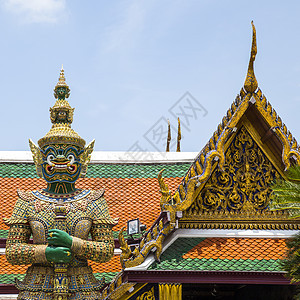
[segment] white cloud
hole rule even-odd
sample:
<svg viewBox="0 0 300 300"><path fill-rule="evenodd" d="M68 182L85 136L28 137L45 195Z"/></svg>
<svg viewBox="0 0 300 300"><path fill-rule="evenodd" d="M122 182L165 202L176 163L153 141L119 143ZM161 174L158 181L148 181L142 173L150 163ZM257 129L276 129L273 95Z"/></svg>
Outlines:
<svg viewBox="0 0 300 300"><path fill-rule="evenodd" d="M31 23L54 23L64 16L66 7L66 0L3 0L3 4L5 9L9 12L19 17L23 21Z"/></svg>

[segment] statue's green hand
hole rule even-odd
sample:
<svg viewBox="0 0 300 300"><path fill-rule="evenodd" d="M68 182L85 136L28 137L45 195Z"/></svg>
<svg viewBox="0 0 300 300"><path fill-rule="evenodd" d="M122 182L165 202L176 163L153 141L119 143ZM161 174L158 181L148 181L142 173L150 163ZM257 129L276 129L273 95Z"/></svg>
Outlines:
<svg viewBox="0 0 300 300"><path fill-rule="evenodd" d="M46 258L49 262L60 263L69 263L71 259L71 252L69 248L63 247L56 247L48 246L45 251L46 257Z"/></svg>
<svg viewBox="0 0 300 300"><path fill-rule="evenodd" d="M57 229L51 229L53 230L49 230L48 237L48 244L53 246L57 246L71 248L72 244L72 238L69 234L64 231Z"/></svg>

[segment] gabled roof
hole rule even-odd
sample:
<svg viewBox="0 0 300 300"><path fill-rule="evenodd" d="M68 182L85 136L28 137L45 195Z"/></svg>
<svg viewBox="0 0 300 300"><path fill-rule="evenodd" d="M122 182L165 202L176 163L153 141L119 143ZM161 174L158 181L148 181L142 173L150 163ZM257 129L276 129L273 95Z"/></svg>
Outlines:
<svg viewBox="0 0 300 300"><path fill-rule="evenodd" d="M195 159L173 196L168 186L162 179L162 172L158 177L161 190L161 210L168 212L169 222L161 220L152 226L152 231L148 233L141 242L142 246L140 250L143 257L147 256L145 249L148 244L158 239L162 242L161 236L170 234L175 228L218 228L225 229L229 228L238 229L288 229L293 230L300 229L299 220L290 220L285 212L270 211L268 206L271 192L270 185L276 179L284 176L283 170L289 167L293 160L300 164L300 150L298 144L264 96L258 87L253 70L253 63L256 52L255 28L253 28L253 38L251 56L245 85L209 141ZM139 258L135 264L133 256L123 263L126 268L141 263ZM156 243L157 252L161 251L162 246ZM202 191L211 189L209 196Z"/></svg>
<svg viewBox="0 0 300 300"><path fill-rule="evenodd" d="M269 206L272 181L285 177L284 172L291 164L300 163L300 146L260 90L255 77L253 66L256 54L256 32L253 25L253 35L251 55L247 74L244 86L229 109L209 141L193 162L174 194L170 190L160 171L158 179L160 185L162 213L132 253L122 236L120 240L123 252L121 256L124 273L119 274L118 281L114 281L104 292L104 296L117 289L126 289L122 282L142 282L151 277L152 282L164 282L168 277L171 282L176 282L176 272L192 272L227 271L241 272L247 277L244 272L280 273L279 264L286 249L285 240L300 229L299 220L289 220L287 212L270 211ZM223 235L204 238L199 234L212 229L223 231ZM261 230L276 233L280 231L287 232L278 240L274 236L260 237ZM239 237L227 237L228 230L242 232ZM258 230L252 238L245 237L245 230ZM178 231L182 232L179 239L174 238ZM190 236L191 231L199 235L198 238ZM185 283L189 281L192 274L187 275ZM279 276L276 280L286 280ZM262 248L266 251L257 251Z"/></svg>

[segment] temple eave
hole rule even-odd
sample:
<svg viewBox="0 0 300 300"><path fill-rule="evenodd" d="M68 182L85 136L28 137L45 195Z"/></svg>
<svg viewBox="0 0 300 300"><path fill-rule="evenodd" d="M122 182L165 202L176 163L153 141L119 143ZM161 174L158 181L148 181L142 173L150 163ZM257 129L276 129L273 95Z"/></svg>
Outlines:
<svg viewBox="0 0 300 300"><path fill-rule="evenodd" d="M152 270L140 271L124 270L123 280L126 282L149 283L165 282L163 283L195 283L204 284L208 283L223 284L270 284L291 285L290 280L287 279L284 272L254 272L232 271L196 271L178 270L174 271L166 270Z"/></svg>

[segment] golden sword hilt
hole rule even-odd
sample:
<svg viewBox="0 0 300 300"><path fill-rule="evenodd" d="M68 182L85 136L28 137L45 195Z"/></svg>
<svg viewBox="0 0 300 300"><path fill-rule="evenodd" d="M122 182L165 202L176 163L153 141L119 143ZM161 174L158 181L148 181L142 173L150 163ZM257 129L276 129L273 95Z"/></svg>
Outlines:
<svg viewBox="0 0 300 300"><path fill-rule="evenodd" d="M66 263L55 263L54 266L54 288L53 292L54 296L53 300L67 300L68 298L68 291L69 281L67 275L68 264ZM66 208L62 200L59 200L55 206L55 228L61 230L66 231Z"/></svg>

